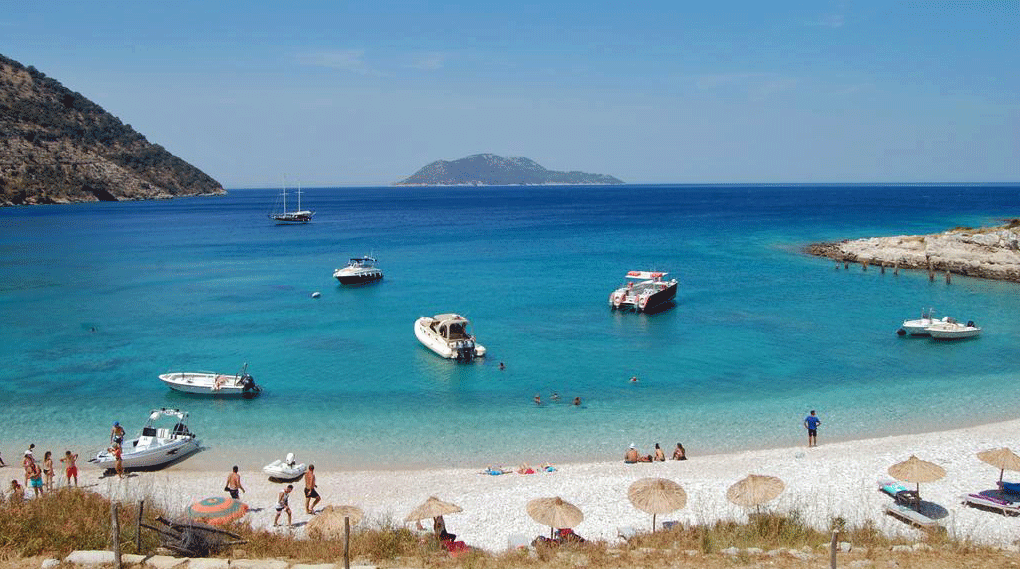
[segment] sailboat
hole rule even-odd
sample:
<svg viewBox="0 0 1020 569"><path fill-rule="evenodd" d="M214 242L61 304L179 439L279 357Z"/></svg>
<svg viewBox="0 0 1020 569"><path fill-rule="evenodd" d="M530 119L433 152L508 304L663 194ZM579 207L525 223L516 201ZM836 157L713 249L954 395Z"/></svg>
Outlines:
<svg viewBox="0 0 1020 569"><path fill-rule="evenodd" d="M308 223L312 219L314 212L301 209L301 190L300 187L296 190L298 204L295 211L287 211L287 192L285 187L281 193L282 203L282 211L271 213L269 217L277 222L277 224L285 224Z"/></svg>

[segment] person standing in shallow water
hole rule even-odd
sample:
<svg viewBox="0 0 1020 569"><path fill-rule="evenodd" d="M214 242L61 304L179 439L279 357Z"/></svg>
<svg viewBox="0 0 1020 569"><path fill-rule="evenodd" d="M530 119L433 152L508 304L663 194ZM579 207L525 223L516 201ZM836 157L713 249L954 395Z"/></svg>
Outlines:
<svg viewBox="0 0 1020 569"><path fill-rule="evenodd" d="M808 446L813 447L817 446L817 428L821 421L816 415L816 410L811 410L809 415L804 420L804 425L808 433Z"/></svg>

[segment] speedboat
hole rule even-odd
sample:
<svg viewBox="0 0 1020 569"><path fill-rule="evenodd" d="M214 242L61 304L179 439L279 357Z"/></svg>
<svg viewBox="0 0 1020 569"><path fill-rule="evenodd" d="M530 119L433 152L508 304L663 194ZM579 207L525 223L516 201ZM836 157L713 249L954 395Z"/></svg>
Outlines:
<svg viewBox="0 0 1020 569"><path fill-rule="evenodd" d="M263 472L269 476L271 480L292 481L304 475L307 470L307 465L304 463L297 463L293 453L288 453L284 460L277 460L263 467Z"/></svg>
<svg viewBox="0 0 1020 569"><path fill-rule="evenodd" d="M927 328L937 322L934 318L934 309L930 308L926 311L922 309L921 315L920 319L906 320L902 323L901 327L897 332L898 335L925 336L929 335Z"/></svg>
<svg viewBox="0 0 1020 569"><path fill-rule="evenodd" d="M246 373L247 362L240 372L234 375L228 375L209 372L175 372L158 375L160 379L172 389L187 393L220 396L239 396L250 399L256 397L261 393L261 389L255 382L253 377Z"/></svg>
<svg viewBox="0 0 1020 569"><path fill-rule="evenodd" d="M417 319L414 326L415 335L422 344L444 358L462 361L470 361L477 357L483 357L486 352L486 348L476 342L474 337L469 331L470 321L464 317L456 314L448 313Z"/></svg>
<svg viewBox="0 0 1020 569"><path fill-rule="evenodd" d="M638 312L647 312L674 299L677 291L678 283L677 279L663 280L669 273L661 272L639 271L630 271L626 275L628 282L609 295L609 304L612 309L632 309Z"/></svg>
<svg viewBox="0 0 1020 569"><path fill-rule="evenodd" d="M137 438L125 441L122 445L122 464L125 469L134 469L155 468L180 459L199 449L199 442L195 435L189 431L187 425L188 413L180 410L162 408L151 411L148 420ZM88 461L108 470L115 468L115 458L111 449L106 449ZM169 418L175 420L172 427L156 427L162 418Z"/></svg>
<svg viewBox="0 0 1020 569"><path fill-rule="evenodd" d="M359 258L351 258L347 266L343 268L336 269L333 275L342 285L351 285L362 284L383 279L383 272L376 265L376 259L367 256Z"/></svg>
<svg viewBox="0 0 1020 569"><path fill-rule="evenodd" d="M969 321L964 325L950 318L947 318L942 321L937 321L927 328L927 332L936 340L945 340L962 339L976 337L981 333L982 329L976 326L973 321Z"/></svg>

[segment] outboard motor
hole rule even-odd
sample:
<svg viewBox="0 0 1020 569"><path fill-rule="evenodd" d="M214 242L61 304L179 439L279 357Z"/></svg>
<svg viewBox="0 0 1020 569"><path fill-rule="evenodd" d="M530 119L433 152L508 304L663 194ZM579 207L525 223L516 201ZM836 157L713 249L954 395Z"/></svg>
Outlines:
<svg viewBox="0 0 1020 569"><path fill-rule="evenodd" d="M457 359L459 361L468 362L472 361L474 354L474 346L473 342L467 341L459 341L456 343Z"/></svg>
<svg viewBox="0 0 1020 569"><path fill-rule="evenodd" d="M253 377L249 374L245 373L241 378L242 390L242 396L249 399L255 397L261 392L261 388L256 384Z"/></svg>
<svg viewBox="0 0 1020 569"><path fill-rule="evenodd" d="M971 320L967 322L967 326L970 327L975 327L974 321Z"/></svg>

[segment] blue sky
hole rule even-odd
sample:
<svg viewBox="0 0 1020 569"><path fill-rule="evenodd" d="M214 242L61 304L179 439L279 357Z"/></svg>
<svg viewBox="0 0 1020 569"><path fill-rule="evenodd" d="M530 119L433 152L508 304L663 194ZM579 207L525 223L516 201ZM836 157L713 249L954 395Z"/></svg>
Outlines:
<svg viewBox="0 0 1020 569"><path fill-rule="evenodd" d="M1020 181L1020 3L1014 0L979 2L685 2L554 1L538 2L283 2L173 1L89 2L0 0L0 53L36 68L88 97L170 151L201 168L229 188L278 186L283 178L306 185L387 185L430 162L483 152L532 158L548 168L612 174L629 182L757 182Z"/></svg>

